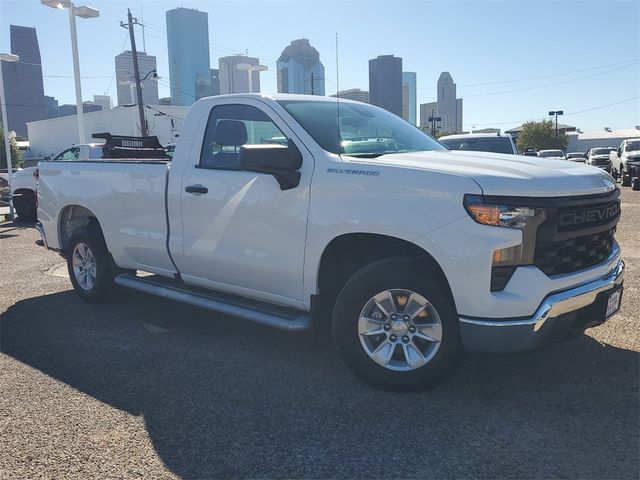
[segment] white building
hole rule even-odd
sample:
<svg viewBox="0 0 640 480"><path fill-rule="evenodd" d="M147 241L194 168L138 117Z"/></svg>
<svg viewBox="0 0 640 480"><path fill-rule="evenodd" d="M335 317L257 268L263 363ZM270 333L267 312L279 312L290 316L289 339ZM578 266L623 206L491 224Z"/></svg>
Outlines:
<svg viewBox="0 0 640 480"><path fill-rule="evenodd" d="M259 65L259 59L239 54L236 55L219 58L219 72L220 94L249 93L249 87L248 72L237 69L238 64L246 63L255 66ZM256 93L260 92L260 79L259 72L255 71L251 73L252 77L252 92Z"/></svg>
<svg viewBox="0 0 640 480"><path fill-rule="evenodd" d="M127 50L115 57L115 62L118 106L136 104L137 102L137 95L135 85L135 79L133 63L133 56L132 52ZM158 94L158 85L151 72L156 70L156 57L147 54L143 52L137 52L140 79L147 77L145 80L141 81L143 104L150 105L156 105L159 103Z"/></svg>
<svg viewBox="0 0 640 480"><path fill-rule="evenodd" d="M610 129L606 129L582 132L579 131L566 133L569 140L566 151L569 152L583 152L592 147L618 147L623 140L633 138L640 138L640 125L633 128L616 130Z"/></svg>
<svg viewBox="0 0 640 480"><path fill-rule="evenodd" d="M27 123L28 136L30 145L30 156L39 157L51 156L71 145L79 142L77 116L71 115L63 117L54 118ZM110 133L115 135L140 136L138 108L134 107L118 107L108 110L104 110L83 114L87 142L97 141L91 137L93 133ZM153 105L144 107L150 135L156 135L162 145L175 141L189 107Z"/></svg>
<svg viewBox="0 0 640 480"><path fill-rule="evenodd" d="M361 102L365 103L369 103L369 92L358 88L343 90L335 94L331 95L331 97L338 97Z"/></svg>

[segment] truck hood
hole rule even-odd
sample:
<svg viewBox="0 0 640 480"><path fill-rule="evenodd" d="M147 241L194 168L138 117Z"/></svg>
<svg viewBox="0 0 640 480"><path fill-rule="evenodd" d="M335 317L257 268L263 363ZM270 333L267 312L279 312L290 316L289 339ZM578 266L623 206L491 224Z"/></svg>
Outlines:
<svg viewBox="0 0 640 480"><path fill-rule="evenodd" d="M611 176L599 168L580 163L526 156L464 151L428 151L385 155L372 159L359 159L350 161L375 165L433 171L465 176L476 182L486 195L525 196L539 197L560 196L572 196L607 193L615 188L615 183Z"/></svg>
<svg viewBox="0 0 640 480"><path fill-rule="evenodd" d="M640 150L634 150L632 151L624 152L624 156L628 158L639 159L640 159Z"/></svg>

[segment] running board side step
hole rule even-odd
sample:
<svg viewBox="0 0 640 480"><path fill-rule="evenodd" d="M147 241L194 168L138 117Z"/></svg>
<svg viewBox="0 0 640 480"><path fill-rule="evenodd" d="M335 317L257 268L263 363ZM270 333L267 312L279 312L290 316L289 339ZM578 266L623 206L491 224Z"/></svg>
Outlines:
<svg viewBox="0 0 640 480"><path fill-rule="evenodd" d="M270 305L229 295L216 292L211 292L179 284L168 282L164 279L155 277L141 277L131 274L120 274L113 279L117 285L150 294L206 309L211 311L244 319L287 331L300 331L309 329L311 325L311 319L306 312L287 309L283 307L274 307Z"/></svg>

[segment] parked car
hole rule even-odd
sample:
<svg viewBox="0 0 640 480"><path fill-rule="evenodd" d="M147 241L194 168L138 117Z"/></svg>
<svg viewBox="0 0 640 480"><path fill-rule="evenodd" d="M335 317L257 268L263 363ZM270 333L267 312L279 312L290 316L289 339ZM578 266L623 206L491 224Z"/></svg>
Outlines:
<svg viewBox="0 0 640 480"><path fill-rule="evenodd" d="M166 156L125 161L77 162L44 162L40 168L38 229L46 247L65 254L73 290L88 303L107 300L114 284L290 331L309 329L315 323L330 322L336 350L357 376L378 387L399 390L419 390L440 382L457 366L464 351L520 352L577 335L604 321L620 308L624 264L614 234L619 217L619 192L610 174L576 163L483 152L451 151L392 113L372 105L341 99L318 96L238 94L202 98L189 108L170 166ZM284 137L287 145L265 143L265 139Z"/></svg>
<svg viewBox="0 0 640 480"><path fill-rule="evenodd" d="M524 152L523 150L522 155L527 156L538 156L536 151L535 148L531 147L525 147Z"/></svg>
<svg viewBox="0 0 640 480"><path fill-rule="evenodd" d="M459 134L440 137L438 141L451 150L477 151L498 153L511 154L517 155L519 153L515 144L511 136L507 135L480 133L477 134L471 133L469 134Z"/></svg>
<svg viewBox="0 0 640 480"><path fill-rule="evenodd" d="M640 163L640 138L623 140L616 151L611 152L610 156L612 164L612 175L616 178L621 178L622 186L631 186L631 176L629 175L628 168L630 164L636 165Z"/></svg>
<svg viewBox="0 0 640 480"><path fill-rule="evenodd" d="M17 170L11 177L11 186L13 197L13 205L18 216L22 221L32 222L36 221L37 214L36 189L38 173L38 167L29 167ZM53 157L53 161L75 161L97 159L102 156L102 145L95 143L74 145L65 149ZM51 159L47 157L44 161L50 161Z"/></svg>
<svg viewBox="0 0 640 480"><path fill-rule="evenodd" d="M585 163L585 154L581 152L570 152L566 154L566 159L570 161L582 163Z"/></svg>
<svg viewBox="0 0 640 480"><path fill-rule="evenodd" d="M584 156L586 164L598 167L610 173L612 172L611 167L612 163L610 158L611 152L617 149L614 147L592 147L587 150Z"/></svg>
<svg viewBox="0 0 640 480"><path fill-rule="evenodd" d="M564 160L565 156L563 151L558 149L549 149L547 150L542 150L538 151L537 156L540 157L550 159L560 159Z"/></svg>

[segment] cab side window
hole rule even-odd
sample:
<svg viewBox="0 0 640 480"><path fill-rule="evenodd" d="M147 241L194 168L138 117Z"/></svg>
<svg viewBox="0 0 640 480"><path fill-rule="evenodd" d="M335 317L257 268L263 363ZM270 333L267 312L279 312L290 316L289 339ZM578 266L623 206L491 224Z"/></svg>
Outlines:
<svg viewBox="0 0 640 480"><path fill-rule="evenodd" d="M238 156L240 148L244 145L275 144L286 145L288 140L280 130L266 114L257 108L246 105L221 105L213 108L209 116L203 142L199 163L200 168L238 170Z"/></svg>
<svg viewBox="0 0 640 480"><path fill-rule="evenodd" d="M78 160L80 152L80 148L75 147L64 151L54 158L54 161L73 161Z"/></svg>

